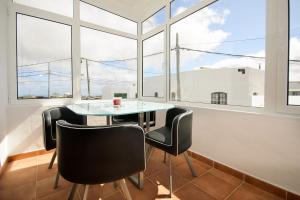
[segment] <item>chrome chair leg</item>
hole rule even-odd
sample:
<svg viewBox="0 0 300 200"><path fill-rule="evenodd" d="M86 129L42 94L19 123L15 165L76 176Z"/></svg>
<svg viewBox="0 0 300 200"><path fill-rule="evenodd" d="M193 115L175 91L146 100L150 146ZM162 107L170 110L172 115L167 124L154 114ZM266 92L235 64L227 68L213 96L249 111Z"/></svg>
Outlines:
<svg viewBox="0 0 300 200"><path fill-rule="evenodd" d="M87 200L88 193L89 189L89 185L86 185L85 188L84 193L83 200Z"/></svg>
<svg viewBox="0 0 300 200"><path fill-rule="evenodd" d="M169 198L172 198L172 166L171 162L172 158L171 159L171 154L169 154L169 190L170 194L169 192Z"/></svg>
<svg viewBox="0 0 300 200"><path fill-rule="evenodd" d="M166 163L166 152L164 152L164 163Z"/></svg>
<svg viewBox="0 0 300 200"><path fill-rule="evenodd" d="M74 183L69 194L68 200L73 200L77 187L77 184Z"/></svg>
<svg viewBox="0 0 300 200"><path fill-rule="evenodd" d="M186 160L190 170L191 170L192 175L195 177L197 177L197 174L194 168L193 167L192 162L189 157L187 152L182 153L184 154L185 160Z"/></svg>
<svg viewBox="0 0 300 200"><path fill-rule="evenodd" d="M123 192L127 200L132 200L132 199L127 186L125 180L126 179L122 179L121 181L120 179L120 185Z"/></svg>
<svg viewBox="0 0 300 200"><path fill-rule="evenodd" d="M58 187L59 177L60 177L59 172L57 172L54 185L54 189L56 189Z"/></svg>
<svg viewBox="0 0 300 200"><path fill-rule="evenodd" d="M55 151L57 150L55 150L52 156L51 160L49 164L48 169L52 169L53 164L55 160L57 152Z"/></svg>
<svg viewBox="0 0 300 200"><path fill-rule="evenodd" d="M138 175L138 181L139 189L143 189L144 187L144 172L139 172Z"/></svg>
<svg viewBox="0 0 300 200"><path fill-rule="evenodd" d="M148 163L152 153L153 149L154 148L150 145L148 145L147 156L146 154L147 159L146 160L146 165Z"/></svg>

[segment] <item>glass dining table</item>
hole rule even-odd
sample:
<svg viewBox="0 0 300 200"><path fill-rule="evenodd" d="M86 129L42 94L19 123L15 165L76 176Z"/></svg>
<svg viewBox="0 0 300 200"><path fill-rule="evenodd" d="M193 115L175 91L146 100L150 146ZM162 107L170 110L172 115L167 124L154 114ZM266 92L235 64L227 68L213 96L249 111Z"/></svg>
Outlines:
<svg viewBox="0 0 300 200"><path fill-rule="evenodd" d="M138 101L122 100L122 101L120 106L113 106L113 100L95 100L95 102L91 102L74 104L68 105L67 107L74 112L80 115L93 116L106 116L107 125L111 125L111 118L114 116L124 115L131 114L138 114L138 122L140 126L144 128L144 122L146 122L145 131L147 133L150 129L150 112L154 111L165 110L175 107L173 104L142 101ZM139 174L131 176L130 179L139 189L143 189L144 183L144 176L142 171ZM146 119L144 119L144 113L146 113Z"/></svg>

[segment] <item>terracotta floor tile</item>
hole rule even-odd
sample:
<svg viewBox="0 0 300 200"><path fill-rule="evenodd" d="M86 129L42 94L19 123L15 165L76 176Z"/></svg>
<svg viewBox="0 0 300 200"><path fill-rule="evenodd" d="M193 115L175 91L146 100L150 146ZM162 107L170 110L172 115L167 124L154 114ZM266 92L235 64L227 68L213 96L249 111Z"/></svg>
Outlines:
<svg viewBox="0 0 300 200"><path fill-rule="evenodd" d="M130 180L126 180L126 183L132 198L134 199L143 200L150 200L154 199L159 195L159 191L157 185L154 184L146 178L144 181L144 186L143 190L138 189Z"/></svg>
<svg viewBox="0 0 300 200"><path fill-rule="evenodd" d="M108 183L104 184L100 186L98 187L100 187L101 197L105 198L106 197L110 196L115 193L119 191L119 189L114 187L113 183Z"/></svg>
<svg viewBox="0 0 300 200"><path fill-rule="evenodd" d="M37 180L42 180L40 179L48 178L54 176L56 176L57 172L57 166L58 165L54 164L51 169L48 169L48 164L42 164L37 166Z"/></svg>
<svg viewBox="0 0 300 200"><path fill-rule="evenodd" d="M125 198L121 192L116 192L118 193L115 193L112 195L108 197L104 198L104 200L125 200Z"/></svg>
<svg viewBox="0 0 300 200"><path fill-rule="evenodd" d="M39 162L36 164L40 165L47 164L49 165L50 162L53 155L54 151L52 151L48 153L43 155L38 156L37 162ZM57 157L54 162L55 163L57 163Z"/></svg>
<svg viewBox="0 0 300 200"><path fill-rule="evenodd" d="M108 183L104 184L90 185L89 188L88 195L88 199L97 199L102 198L102 199L110 196L114 194L115 193L119 192L119 190L118 188L114 188L113 183ZM83 198L84 192L85 187L81 185L80 185L77 190L81 198Z"/></svg>
<svg viewBox="0 0 300 200"><path fill-rule="evenodd" d="M36 166L30 166L32 167L21 168L10 170L9 171L4 173L1 178L0 181L0 190L2 190L8 188L14 187L30 183L35 183L36 179Z"/></svg>
<svg viewBox="0 0 300 200"><path fill-rule="evenodd" d="M167 170L163 170L158 173L154 174L154 175L149 177L152 183L156 184L157 186L161 186L160 185L166 188L169 188L169 171ZM174 192L180 187L189 182L189 180L185 178L174 173L173 174L173 178L172 176L173 182L173 192Z"/></svg>
<svg viewBox="0 0 300 200"><path fill-rule="evenodd" d="M204 192L200 189L194 185L190 183L181 188L173 195L179 199L196 200L214 200L216 199Z"/></svg>
<svg viewBox="0 0 300 200"><path fill-rule="evenodd" d="M18 186L15 186L7 188L4 190L0 190L0 199L3 200L20 200L24 199L29 200L34 200L36 196L36 187L35 183L31 183L22 185Z"/></svg>
<svg viewBox="0 0 300 200"><path fill-rule="evenodd" d="M243 183L230 197L229 200L241 200L239 199L248 200L280 200L282 199L274 195L260 189L247 183Z"/></svg>
<svg viewBox="0 0 300 200"><path fill-rule="evenodd" d="M36 155L35 157L27 158L19 160L14 161L9 163L6 169L6 173L8 172L20 170L32 167L35 167L37 165L37 161L38 157Z"/></svg>
<svg viewBox="0 0 300 200"><path fill-rule="evenodd" d="M208 194L213 197L217 199L223 199L229 195L239 184L232 184L227 181L225 181L223 176L219 177L214 175L210 172L209 172L193 180L193 183L197 185L200 189Z"/></svg>
<svg viewBox="0 0 300 200"><path fill-rule="evenodd" d="M210 170L210 173L215 176L233 185L239 185L242 181L242 180L238 178L223 172L217 169L213 168L214 169Z"/></svg>
<svg viewBox="0 0 300 200"><path fill-rule="evenodd" d="M187 162L184 162L174 167L174 173L175 173L180 176L181 176L190 180L194 179L197 177L193 177L190 168L188 166ZM194 168L198 176L199 176L205 173L210 169L212 168L212 167L206 164L196 160L192 159L191 159Z"/></svg>
<svg viewBox="0 0 300 200"><path fill-rule="evenodd" d="M181 154L177 156L175 157L176 156L172 156L172 165L173 167L186 162L186 161L183 154Z"/></svg>
<svg viewBox="0 0 300 200"><path fill-rule="evenodd" d="M146 170L144 174L147 177L156 173L157 173L162 170L167 170L168 168L168 164L167 166L164 162L163 164L163 160L160 160L150 159L147 164L146 166Z"/></svg>
<svg viewBox="0 0 300 200"><path fill-rule="evenodd" d="M280 200L280 198L247 183L242 183L242 180L225 173L199 161L193 159L193 164L195 169L198 174L197 178L192 177L191 173L185 160L183 155L172 158L173 182L173 195L171 199L176 200L182 200L186 199L190 200L197 199L204 200L223 199L227 197L231 200L237 200L241 199L250 200ZM72 184L65 180L61 176L58 188L54 190L53 186L57 170L57 165L55 164L52 169L48 170L48 165L51 159L53 152L35 157L14 161L9 163L7 168L0 180L0 200L15 200L19 199L38 200L67 199ZM144 189L142 190L137 189L130 181L126 181L132 197L137 200L168 199L169 189L169 177L168 164L163 163L164 154L161 150L154 149L146 170L145 176ZM120 187L114 188L112 183L107 184L90 186L88 197L89 200L96 199L121 200L125 198L120 189ZM75 196L75 200L81 199L84 192L84 187L79 185Z"/></svg>
<svg viewBox="0 0 300 200"><path fill-rule="evenodd" d="M47 195L57 191L62 190L66 188L69 188L72 184L61 177L60 177L59 181L58 188L54 189L55 176L53 176L48 178L42 179L37 181L37 187L36 191L38 199L39 198L43 198L41 197L47 196Z"/></svg>
<svg viewBox="0 0 300 200"><path fill-rule="evenodd" d="M101 196L101 186L99 185L90 185L88 190L87 199L88 200L92 200L99 199ZM81 199L83 199L85 187L84 185L78 185L77 192L78 197Z"/></svg>
<svg viewBox="0 0 300 200"><path fill-rule="evenodd" d="M152 147L152 153L150 159L154 160L158 160L163 162L164 157L164 153L163 151L156 148Z"/></svg>
<svg viewBox="0 0 300 200"><path fill-rule="evenodd" d="M37 198L37 200L62 200L67 199L71 189L70 187L68 188L64 188L66 189L59 190L52 192L46 196L45 196L41 198ZM78 194L76 194L74 198L74 200L80 200L80 198Z"/></svg>

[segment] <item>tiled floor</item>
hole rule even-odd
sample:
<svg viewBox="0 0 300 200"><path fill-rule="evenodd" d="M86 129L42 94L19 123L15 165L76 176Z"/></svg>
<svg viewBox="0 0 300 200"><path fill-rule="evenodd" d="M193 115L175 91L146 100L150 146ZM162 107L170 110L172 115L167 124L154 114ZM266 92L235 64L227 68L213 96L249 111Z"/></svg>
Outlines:
<svg viewBox="0 0 300 200"><path fill-rule="evenodd" d="M281 199L276 196L261 190L238 179L222 172L196 160L192 160L199 177L192 177L188 167L183 157L174 158L173 167L173 195L172 199L203 200L225 199L232 200L262 200ZM53 188L57 167L55 164L52 170L47 169L52 154L43 155L16 161L9 163L7 170L0 179L0 200L22 199L27 200L35 199L44 200L54 200L67 199L71 184L65 180L60 179L59 186L55 191ZM150 159L145 175L144 189L140 192L129 180L127 182L132 198L137 200L152 199L167 199L168 189L168 170L167 165L163 163L163 153L155 149ZM97 185L91 186L88 195L88 199L120 200L124 198L119 188L115 189L110 183L103 185ZM83 187L79 187L76 194L75 199L81 199L83 194Z"/></svg>

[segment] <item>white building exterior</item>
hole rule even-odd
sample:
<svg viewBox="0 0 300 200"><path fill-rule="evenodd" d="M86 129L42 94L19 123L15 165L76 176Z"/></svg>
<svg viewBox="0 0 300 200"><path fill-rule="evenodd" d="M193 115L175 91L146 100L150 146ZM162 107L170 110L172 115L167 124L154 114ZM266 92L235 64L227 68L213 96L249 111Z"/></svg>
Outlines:
<svg viewBox="0 0 300 200"><path fill-rule="evenodd" d="M264 104L264 81L265 71L251 68L233 68L211 69L204 68L196 70L183 72L180 73L181 89L181 101L199 102L206 103L211 103L211 94L215 92L223 92L227 93L227 104L232 105L251 106L262 107ZM158 77L145 77L144 82L147 82L144 87L144 96L153 96L157 92L159 97L164 96L164 77L160 76ZM176 74L171 74L170 99L174 101L177 97L177 87Z"/></svg>
<svg viewBox="0 0 300 200"><path fill-rule="evenodd" d="M132 83L127 83L129 84L125 84L122 86L114 86L116 85L107 86L103 87L102 92L102 98L105 99L111 99L117 94L126 94L127 98L130 99L136 98L137 94L137 88L136 84Z"/></svg>

